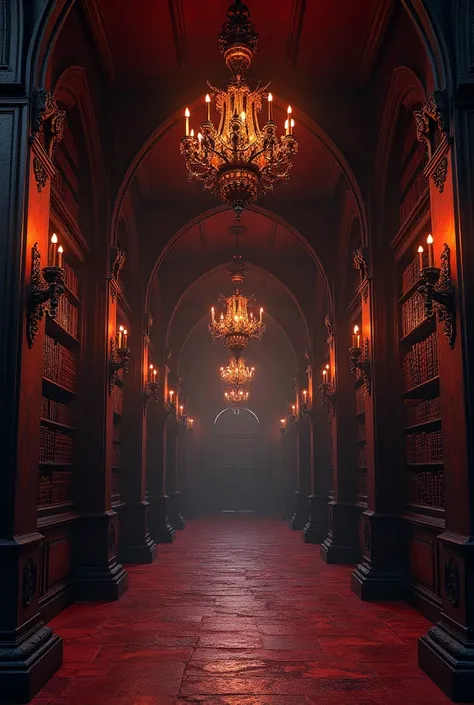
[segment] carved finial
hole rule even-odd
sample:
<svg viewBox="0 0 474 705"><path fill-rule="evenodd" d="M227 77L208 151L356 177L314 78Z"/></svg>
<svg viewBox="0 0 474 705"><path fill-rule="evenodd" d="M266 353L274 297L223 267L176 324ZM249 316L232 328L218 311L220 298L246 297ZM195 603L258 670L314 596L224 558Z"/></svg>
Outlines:
<svg viewBox="0 0 474 705"><path fill-rule="evenodd" d="M52 163L56 145L62 138L66 112L59 109L53 94L42 89L37 89L34 94L31 136L31 143L40 145L43 149L41 157L36 153L34 160L34 170L35 178L37 183L38 191L45 187L48 176L48 172L44 162L44 152Z"/></svg>
<svg viewBox="0 0 474 705"><path fill-rule="evenodd" d="M125 250L118 246L111 247L110 259L111 257L111 266L110 277L118 284L119 272L123 269L126 259L126 255Z"/></svg>
<svg viewBox="0 0 474 705"><path fill-rule="evenodd" d="M228 67L235 75L241 75L248 69L251 63L253 56L256 52L258 44L258 35L255 30L254 26L250 21L250 14L246 5L240 0L236 0L230 6L227 13L227 19L223 26L218 38L219 46L221 52L224 56Z"/></svg>
<svg viewBox="0 0 474 705"><path fill-rule="evenodd" d="M144 335L148 338L150 337L150 333L153 323L153 319L150 313L147 312L145 315L144 322Z"/></svg>
<svg viewBox="0 0 474 705"><path fill-rule="evenodd" d="M431 158L442 137L449 137L449 99L447 90L437 90L431 94L423 107L413 113L416 124L417 136L418 140L425 143L428 153L428 158Z"/></svg>
<svg viewBox="0 0 474 705"><path fill-rule="evenodd" d="M333 325L330 317L329 314L327 314L324 321L328 334L328 338L332 337L334 336Z"/></svg>
<svg viewBox="0 0 474 705"><path fill-rule="evenodd" d="M353 255L353 259L354 267L359 270L360 278L361 283L368 278L368 251L366 247L361 246L354 251Z"/></svg>

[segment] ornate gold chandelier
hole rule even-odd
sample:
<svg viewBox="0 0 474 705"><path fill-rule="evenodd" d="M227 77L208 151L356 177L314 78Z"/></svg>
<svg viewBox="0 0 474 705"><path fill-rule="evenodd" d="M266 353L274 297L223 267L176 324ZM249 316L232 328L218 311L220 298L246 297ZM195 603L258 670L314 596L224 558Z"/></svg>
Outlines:
<svg viewBox="0 0 474 705"><path fill-rule="evenodd" d="M229 267L229 273L233 288L231 296L220 298L225 304L226 312L221 314L220 318L216 318L214 306L211 310L211 321L209 325L209 330L213 340L222 339L227 348L232 352L235 357L240 357L241 353L248 347L251 339L261 339L265 331L265 326L263 322L263 308L260 308L260 313L258 321L249 310L254 302L254 298L244 296L241 292L241 285L244 280L247 269L240 255L235 255Z"/></svg>
<svg viewBox="0 0 474 705"><path fill-rule="evenodd" d="M211 119L211 96L206 94L207 118L201 125L197 136L190 127L190 110L185 108L185 136L181 142L181 153L185 156L188 178L198 180L220 200L231 205L239 221L245 206L272 189L275 184L289 179L293 158L299 148L293 133L294 123L291 106L288 105L284 136L277 137L277 126L273 118L273 95L266 91L269 85L251 90L245 78L245 73L250 66L258 45L258 35L249 19L249 10L241 0L236 0L229 8L226 21L219 36L219 48L232 75L224 91L210 84L217 111L220 115L219 126L215 127ZM257 115L262 109L262 100L265 96L268 106L267 121L261 130Z"/></svg>
<svg viewBox="0 0 474 705"><path fill-rule="evenodd" d="M248 400L249 396L249 392L241 389L239 390L232 389L227 392L225 392L224 396L229 406L240 406Z"/></svg>
<svg viewBox="0 0 474 705"><path fill-rule="evenodd" d="M229 364L225 367L220 367L220 374L221 380L225 386L238 390L248 386L252 383L255 372L255 367L248 367L242 357L237 358L232 356L229 361Z"/></svg>

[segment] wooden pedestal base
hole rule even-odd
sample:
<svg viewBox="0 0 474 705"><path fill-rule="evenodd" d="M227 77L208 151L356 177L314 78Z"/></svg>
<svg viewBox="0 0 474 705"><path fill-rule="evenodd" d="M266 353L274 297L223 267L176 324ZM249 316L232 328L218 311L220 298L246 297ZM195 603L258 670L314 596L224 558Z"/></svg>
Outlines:
<svg viewBox="0 0 474 705"><path fill-rule="evenodd" d="M168 503L168 519L173 529L178 530L183 530L185 526L185 520L182 514L180 506L181 496L179 490L169 494Z"/></svg>
<svg viewBox="0 0 474 705"><path fill-rule="evenodd" d="M290 520L290 528L294 530L302 530L308 522L309 514L308 497L305 493L295 492L296 500L296 510L292 516Z"/></svg>
<svg viewBox="0 0 474 705"><path fill-rule="evenodd" d="M116 552L118 544L118 528L117 515L115 511L108 511L101 514L86 516L82 517L79 524L79 533L77 553L77 565L74 575L73 596L76 601L118 600L128 587L128 575L116 558Z"/></svg>
<svg viewBox="0 0 474 705"><path fill-rule="evenodd" d="M157 556L157 547L150 534L147 527L147 515L149 504L146 500L135 505L126 505L124 512L124 518L123 523L124 529L121 538L121 545L120 558L123 563L136 564L148 564L153 562Z"/></svg>
<svg viewBox="0 0 474 705"><path fill-rule="evenodd" d="M327 497L313 495L308 496L309 506L309 519L302 531L302 540L306 543L317 544L321 544L327 535L327 526L328 506Z"/></svg>
<svg viewBox="0 0 474 705"><path fill-rule="evenodd" d="M360 552L358 541L358 534L359 510L351 504L345 504L333 500L328 503L328 515L329 531L328 535L324 540L321 546L320 553L322 560L329 564L355 564L359 558Z"/></svg>
<svg viewBox="0 0 474 705"><path fill-rule="evenodd" d="M156 544L171 543L175 540L175 531L169 522L167 512L168 495L154 497L150 495L149 500L150 504L148 514L148 524L151 537Z"/></svg>
<svg viewBox="0 0 474 705"><path fill-rule="evenodd" d="M461 640L442 620L438 624L430 629L427 634L420 638L418 644L418 661L420 666L427 674L449 698L455 702L472 702L474 695L474 641Z"/></svg>
<svg viewBox="0 0 474 705"><path fill-rule="evenodd" d="M362 601L381 601L404 600L406 596L406 577L403 558L404 554L403 527L400 517L376 513L368 509L360 517L360 532L363 556L361 560L352 574L351 583L352 589Z"/></svg>

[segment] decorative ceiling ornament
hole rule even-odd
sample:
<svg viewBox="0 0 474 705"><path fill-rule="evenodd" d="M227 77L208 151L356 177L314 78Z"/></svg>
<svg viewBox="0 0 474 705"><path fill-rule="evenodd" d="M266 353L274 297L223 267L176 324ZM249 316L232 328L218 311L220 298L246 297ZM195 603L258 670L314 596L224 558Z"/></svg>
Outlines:
<svg viewBox="0 0 474 705"><path fill-rule="evenodd" d="M249 392L241 389L239 390L231 389L229 392L225 392L224 396L226 401L229 406L234 407L239 407L243 405L248 400L249 396Z"/></svg>
<svg viewBox="0 0 474 705"><path fill-rule="evenodd" d="M228 365L220 368L220 377L223 384L232 389L238 390L248 386L252 383L255 373L255 368L247 366L244 359L241 357L237 358L232 356L229 361Z"/></svg>
<svg viewBox="0 0 474 705"><path fill-rule="evenodd" d="M277 126L273 118L273 95L267 91L268 85L251 90L245 78L245 74L257 49L258 35L249 19L249 10L241 0L236 0L229 8L226 21L219 36L220 50L232 75L224 89L217 88L208 83L220 117L217 129L211 119L211 95L206 95L207 118L201 125L197 136L190 127L190 110L185 108L185 136L181 142L181 153L185 156L188 178L202 181L205 189L210 191L224 203L231 204L239 221L244 208L272 189L275 184L289 179L293 158L298 150L298 144L293 134L294 124L291 106L288 106L284 134L277 138ZM266 99L268 107L267 121L262 129L259 124L258 114L262 109L262 99Z"/></svg>
<svg viewBox="0 0 474 705"><path fill-rule="evenodd" d="M222 340L235 357L239 358L242 353L248 346L252 338L260 340L265 332L265 326L263 322L263 308L260 308L259 320L249 310L254 302L253 297L247 297L242 294L241 288L247 269L240 255L234 255L233 259L229 266L229 274L233 287L232 293L226 297L220 297L226 308L226 312L221 314L220 318L216 318L214 306L211 310L211 321L209 325L209 330L213 340Z"/></svg>

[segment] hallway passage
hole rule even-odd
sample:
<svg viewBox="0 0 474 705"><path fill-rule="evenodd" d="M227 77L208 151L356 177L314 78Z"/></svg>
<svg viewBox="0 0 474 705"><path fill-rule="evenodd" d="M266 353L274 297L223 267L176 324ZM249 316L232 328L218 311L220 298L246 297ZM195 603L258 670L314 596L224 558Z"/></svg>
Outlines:
<svg viewBox="0 0 474 705"><path fill-rule="evenodd" d="M416 665L417 637L425 632L430 623L404 604L362 604L349 588L351 568L328 566L320 560L318 547L302 543L299 532L292 532L283 522L246 516L190 522L173 545L160 546L158 561L148 566L129 567L130 589L119 602L103 604L76 604L62 612L51 624L64 641L64 665L34 701L35 705L163 705L197 703L208 705L303 705L332 703L369 705L411 703L430 705L450 702Z"/></svg>

